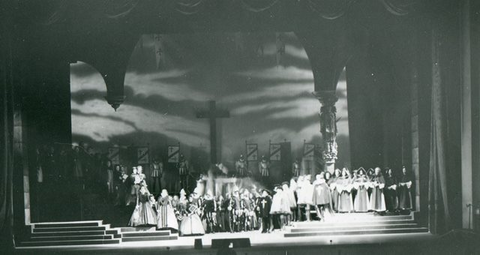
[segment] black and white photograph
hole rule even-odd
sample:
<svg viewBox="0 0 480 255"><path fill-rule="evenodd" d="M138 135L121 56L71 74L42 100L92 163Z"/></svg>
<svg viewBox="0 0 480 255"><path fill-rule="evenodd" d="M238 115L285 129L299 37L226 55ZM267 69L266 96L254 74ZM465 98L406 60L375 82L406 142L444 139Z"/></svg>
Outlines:
<svg viewBox="0 0 480 255"><path fill-rule="evenodd" d="M334 255L381 254L480 254L480 1L468 0L2 0L0 10L0 254L116 254L291 255L320 254Z"/></svg>

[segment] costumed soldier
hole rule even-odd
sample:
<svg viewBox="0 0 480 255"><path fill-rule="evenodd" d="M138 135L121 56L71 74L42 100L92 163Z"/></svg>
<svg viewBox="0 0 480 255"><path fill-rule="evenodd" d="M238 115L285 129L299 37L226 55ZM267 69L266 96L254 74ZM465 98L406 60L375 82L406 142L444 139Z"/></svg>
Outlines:
<svg viewBox="0 0 480 255"><path fill-rule="evenodd" d="M269 183L269 179L270 175L269 168L270 167L269 164L266 159L264 155L263 154L262 159L259 163L259 170L262 180L263 184L267 184Z"/></svg>
<svg viewBox="0 0 480 255"><path fill-rule="evenodd" d="M188 162L185 158L183 154L181 154L180 157L179 164L178 162L177 167L179 172L179 176L180 180L179 181L179 189L185 189L188 187L188 183L187 183L189 171L187 170L189 169Z"/></svg>
<svg viewBox="0 0 480 255"><path fill-rule="evenodd" d="M247 176L247 163L245 160L243 155L240 155L240 157L238 161L236 161L235 166L236 173L236 177L242 178Z"/></svg>
<svg viewBox="0 0 480 255"><path fill-rule="evenodd" d="M156 190L157 184L158 182L158 189L159 191L162 190L161 177L162 179L163 171L163 164L159 158L157 157L155 157L152 164L151 168L152 170L151 174L152 180L152 192L156 194Z"/></svg>
<svg viewBox="0 0 480 255"><path fill-rule="evenodd" d="M261 219L262 223L262 233L265 233L270 232L271 224L270 226L271 221L270 216L270 212L272 203L272 199L269 195L267 190L263 189L262 191L261 189L261 197L258 201L257 206L257 210Z"/></svg>
<svg viewBox="0 0 480 255"><path fill-rule="evenodd" d="M297 158L292 165L292 177L298 177L300 174L300 164L298 158Z"/></svg>

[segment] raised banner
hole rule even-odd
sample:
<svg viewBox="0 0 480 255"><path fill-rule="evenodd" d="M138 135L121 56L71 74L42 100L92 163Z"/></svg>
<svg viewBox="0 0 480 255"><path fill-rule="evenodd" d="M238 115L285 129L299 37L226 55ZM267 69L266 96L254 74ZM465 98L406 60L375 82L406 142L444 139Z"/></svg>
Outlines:
<svg viewBox="0 0 480 255"><path fill-rule="evenodd" d="M304 149L303 158L306 160L312 160L314 159L315 151L315 144L309 143L304 143Z"/></svg>
<svg viewBox="0 0 480 255"><path fill-rule="evenodd" d="M246 144L246 157L247 161L257 161L258 159L258 145L256 144Z"/></svg>
<svg viewBox="0 0 480 255"><path fill-rule="evenodd" d="M108 159L113 163L111 164L116 165L120 164L120 149L118 148L109 148L108 151Z"/></svg>
<svg viewBox="0 0 480 255"><path fill-rule="evenodd" d="M270 143L269 148L269 157L270 161L277 161L281 160L281 145L276 143Z"/></svg>
<svg viewBox="0 0 480 255"><path fill-rule="evenodd" d="M137 149L137 160L138 164L148 164L150 163L149 158L149 148L147 147L140 147L138 148Z"/></svg>
<svg viewBox="0 0 480 255"><path fill-rule="evenodd" d="M168 163L179 163L179 158L180 146L168 146L167 153Z"/></svg>

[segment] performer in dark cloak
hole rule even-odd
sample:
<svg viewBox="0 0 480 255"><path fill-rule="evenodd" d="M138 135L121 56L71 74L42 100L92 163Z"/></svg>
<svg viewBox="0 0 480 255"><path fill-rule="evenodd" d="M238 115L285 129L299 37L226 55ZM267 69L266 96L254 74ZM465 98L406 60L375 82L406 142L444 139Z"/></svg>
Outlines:
<svg viewBox="0 0 480 255"><path fill-rule="evenodd" d="M226 216L226 222L225 227L226 225L226 231L232 233L234 232L235 218L235 207L236 209L235 199L233 199L231 193L227 193L226 196L226 198L224 202L224 208Z"/></svg>
<svg viewBox="0 0 480 255"><path fill-rule="evenodd" d="M216 216L216 223L217 221L216 228L215 232L225 232L226 230L226 211L224 207L225 205L225 200L221 194L216 200L217 207Z"/></svg>
<svg viewBox="0 0 480 255"><path fill-rule="evenodd" d="M393 173L392 169L386 167L385 186L384 191L386 206L387 211L390 212L394 212L398 210L397 186L397 179L393 174Z"/></svg>
<svg viewBox="0 0 480 255"><path fill-rule="evenodd" d="M233 216L233 220L232 222L234 229L235 232L240 232L241 220L242 213L240 201L240 196L239 191L238 189L234 189L233 192L233 194L231 198L232 201L231 202L233 206L232 208Z"/></svg>
<svg viewBox="0 0 480 255"><path fill-rule="evenodd" d="M261 190L262 195L258 202L257 207L257 209L261 218L262 226L262 233L265 233L270 232L270 227L271 229L270 222L271 222L270 215L272 200L267 191L265 190Z"/></svg>
<svg viewBox="0 0 480 255"><path fill-rule="evenodd" d="M206 228L206 233L215 233L215 229L214 231L215 225L215 220L214 215L216 211L216 202L212 194L211 195L211 191L207 191L204 197L203 204L203 217L206 222L207 227Z"/></svg>
<svg viewBox="0 0 480 255"><path fill-rule="evenodd" d="M397 189L398 190L399 204L399 209L404 210L408 210L412 209L412 199L411 195L412 179L410 175L407 171L405 166L403 166L401 175L400 176Z"/></svg>
<svg viewBox="0 0 480 255"><path fill-rule="evenodd" d="M127 185L126 182L128 178L128 175L122 171L122 169L121 165L116 165L113 174L114 186L116 194L116 196L114 206L124 205L125 203L125 198L127 189Z"/></svg>

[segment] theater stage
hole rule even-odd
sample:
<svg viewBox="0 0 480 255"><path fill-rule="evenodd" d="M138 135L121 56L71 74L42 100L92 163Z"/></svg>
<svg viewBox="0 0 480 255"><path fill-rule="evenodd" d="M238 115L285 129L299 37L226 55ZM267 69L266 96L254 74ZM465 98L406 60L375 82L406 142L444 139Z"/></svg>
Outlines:
<svg viewBox="0 0 480 255"><path fill-rule="evenodd" d="M256 231L233 233L219 233L184 237L173 234L168 231L156 231L149 229L138 231L126 228L109 228L108 224L104 224L100 221L76 222L77 226L64 227L58 224L40 223L32 227L32 234L30 240L21 243L16 251L21 254L34 252L43 254L60 253L127 253L140 252L155 253L164 252L170 254L216 254L216 249L212 247L212 243L220 239L249 239L251 247L234 247L235 250L251 254L284 254L288 251L293 255L296 251L308 249L336 250L340 249L345 250L369 249L375 247L382 250L387 248L404 251L418 251L425 249L425 245L435 241L438 237L430 234L426 228L416 225L413 215L377 216L370 213L365 214L338 214L324 222L313 221L296 223L282 231L278 230L271 233L263 233ZM74 239L90 232L95 232L94 228L103 233L103 237L92 239L84 236L83 241ZM201 239L203 249L194 249L195 239ZM79 244L75 244L78 240ZM92 243L96 241L100 243Z"/></svg>

